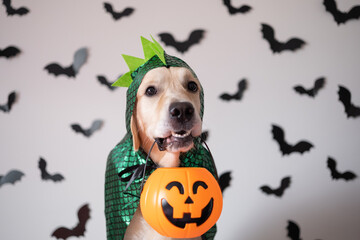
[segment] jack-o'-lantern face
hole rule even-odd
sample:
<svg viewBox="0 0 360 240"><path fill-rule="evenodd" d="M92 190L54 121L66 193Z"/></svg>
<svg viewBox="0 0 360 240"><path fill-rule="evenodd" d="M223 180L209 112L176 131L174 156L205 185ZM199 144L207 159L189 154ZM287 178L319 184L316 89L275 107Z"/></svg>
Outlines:
<svg viewBox="0 0 360 240"><path fill-rule="evenodd" d="M222 197L220 187L215 179L208 170L201 168L159 168L149 178L146 183L140 201L141 211L146 221L157 231L161 234L168 237L183 238L188 238L200 236L208 230L215 224L221 213L222 207Z"/></svg>

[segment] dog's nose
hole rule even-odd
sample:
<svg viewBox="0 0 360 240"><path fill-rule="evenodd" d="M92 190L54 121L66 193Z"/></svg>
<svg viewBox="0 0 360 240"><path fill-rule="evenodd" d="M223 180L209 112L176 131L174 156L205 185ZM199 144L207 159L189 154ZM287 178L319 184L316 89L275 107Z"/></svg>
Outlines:
<svg viewBox="0 0 360 240"><path fill-rule="evenodd" d="M194 114L194 109L191 103L187 102L174 102L176 103L172 103L169 108L170 118L172 119L176 119L180 122L186 122L191 120Z"/></svg>

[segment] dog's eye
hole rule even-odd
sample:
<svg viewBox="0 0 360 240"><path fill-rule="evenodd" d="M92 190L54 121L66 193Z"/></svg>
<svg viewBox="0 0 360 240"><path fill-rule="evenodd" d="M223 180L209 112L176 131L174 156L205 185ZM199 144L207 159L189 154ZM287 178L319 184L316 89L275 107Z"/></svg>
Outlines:
<svg viewBox="0 0 360 240"><path fill-rule="evenodd" d="M156 88L152 86L151 86L147 88L145 94L148 96L152 96L156 94L157 92Z"/></svg>
<svg viewBox="0 0 360 240"><path fill-rule="evenodd" d="M198 89L198 85L193 81L192 81L188 83L188 90L193 91L191 92L196 92Z"/></svg>

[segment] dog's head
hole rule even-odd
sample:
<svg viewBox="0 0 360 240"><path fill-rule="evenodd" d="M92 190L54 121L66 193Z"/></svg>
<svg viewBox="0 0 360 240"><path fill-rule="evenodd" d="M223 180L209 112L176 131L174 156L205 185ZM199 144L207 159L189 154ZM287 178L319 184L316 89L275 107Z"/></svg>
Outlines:
<svg viewBox="0 0 360 240"><path fill-rule="evenodd" d="M169 152L185 152L193 147L193 138L199 136L202 130L201 110L201 94L202 90L199 81L190 69L183 67L158 67L147 72L143 78L136 95L136 100L131 120L131 130L133 137L133 144L135 151L139 148L157 141L159 150L161 151L165 150Z"/></svg>

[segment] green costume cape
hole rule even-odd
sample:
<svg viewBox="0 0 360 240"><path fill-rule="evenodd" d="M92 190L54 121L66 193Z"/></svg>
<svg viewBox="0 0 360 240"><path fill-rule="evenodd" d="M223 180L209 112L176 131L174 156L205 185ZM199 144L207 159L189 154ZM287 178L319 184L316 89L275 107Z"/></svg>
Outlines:
<svg viewBox="0 0 360 240"><path fill-rule="evenodd" d="M128 182L121 180L118 175L120 172L130 170L138 165L145 164L147 154L141 149L134 151L133 146L132 135L130 127L130 120L132 116L138 88L145 74L152 69L159 67L186 67L196 76L192 69L186 63L180 59L166 54L158 43L154 39L154 43L142 38L145 56L145 60L124 55L125 60L129 66L130 72L126 74L113 84L116 86L124 86L129 87L127 91L126 122L127 133L120 143L110 152L107 162L105 181L105 208L107 235L107 240L123 240L126 229L130 222L139 204L140 191L142 180L142 175L131 183L125 191ZM187 152L180 155L180 167L203 167L207 169L214 175L216 171L212 161L210 153L203 147L199 138L194 138L194 148ZM205 240L212 240L216 232L216 224L201 237ZM147 169L153 169L144 175L146 180L154 169L155 164L149 158ZM200 98L201 104L201 119L203 115L203 91L201 86Z"/></svg>

